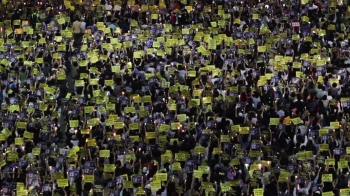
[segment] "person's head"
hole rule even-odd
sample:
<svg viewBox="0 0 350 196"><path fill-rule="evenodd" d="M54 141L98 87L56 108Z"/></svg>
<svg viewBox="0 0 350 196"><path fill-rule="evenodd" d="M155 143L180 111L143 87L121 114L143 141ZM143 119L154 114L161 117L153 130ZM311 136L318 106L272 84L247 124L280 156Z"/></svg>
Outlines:
<svg viewBox="0 0 350 196"><path fill-rule="evenodd" d="M313 82L309 82L309 88L314 88L314 83Z"/></svg>
<svg viewBox="0 0 350 196"><path fill-rule="evenodd" d="M259 93L255 91L254 93L254 97L257 98L261 95Z"/></svg>
<svg viewBox="0 0 350 196"><path fill-rule="evenodd" d="M292 98L295 98L296 94L295 92L292 92L291 95Z"/></svg>
<svg viewBox="0 0 350 196"><path fill-rule="evenodd" d="M83 17L81 17L80 21L83 22L85 21L85 18Z"/></svg>
<svg viewBox="0 0 350 196"><path fill-rule="evenodd" d="M299 102L302 98L300 94L297 94L297 99Z"/></svg>
<svg viewBox="0 0 350 196"><path fill-rule="evenodd" d="M73 148L73 144L71 143L69 143L68 146L70 149Z"/></svg>

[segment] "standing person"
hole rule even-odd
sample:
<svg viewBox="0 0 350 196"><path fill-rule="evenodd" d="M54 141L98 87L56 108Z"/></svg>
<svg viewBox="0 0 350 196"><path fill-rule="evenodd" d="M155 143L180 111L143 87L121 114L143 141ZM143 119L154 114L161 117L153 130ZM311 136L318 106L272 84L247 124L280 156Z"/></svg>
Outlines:
<svg viewBox="0 0 350 196"><path fill-rule="evenodd" d="M34 9L33 12L30 17L30 23L34 31L35 31L36 27L36 23L40 22L39 14L38 13L36 9Z"/></svg>
<svg viewBox="0 0 350 196"><path fill-rule="evenodd" d="M15 19L16 20L20 20L20 14L18 10L15 10L11 18L11 25L13 29L13 30L17 28L19 27L17 25L15 28L14 24Z"/></svg>
<svg viewBox="0 0 350 196"><path fill-rule="evenodd" d="M74 45L72 45L76 48L79 48L81 45L83 37L81 31L82 33L82 29L81 22L79 20L78 16L76 16L75 19L74 23L73 21L73 25L74 41Z"/></svg>

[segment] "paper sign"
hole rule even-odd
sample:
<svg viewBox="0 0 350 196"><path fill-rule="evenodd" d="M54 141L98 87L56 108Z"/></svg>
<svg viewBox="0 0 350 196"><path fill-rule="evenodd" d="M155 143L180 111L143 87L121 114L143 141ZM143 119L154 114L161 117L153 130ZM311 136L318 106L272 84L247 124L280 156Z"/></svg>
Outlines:
<svg viewBox="0 0 350 196"><path fill-rule="evenodd" d="M156 176L155 177L157 181L167 181L167 177L168 179L167 174L168 173L158 173L154 175Z"/></svg>
<svg viewBox="0 0 350 196"><path fill-rule="evenodd" d="M319 145L320 151L328 151L329 149L329 144L321 144Z"/></svg>
<svg viewBox="0 0 350 196"><path fill-rule="evenodd" d="M77 120L70 120L69 123L71 128L75 128L79 127L79 121Z"/></svg>
<svg viewBox="0 0 350 196"><path fill-rule="evenodd" d="M301 123L301 119L299 117L297 118L293 118L292 121L294 125L297 125Z"/></svg>
<svg viewBox="0 0 350 196"><path fill-rule="evenodd" d="M124 127L124 123L122 122L116 122L114 125L115 128L118 129L123 129Z"/></svg>
<svg viewBox="0 0 350 196"><path fill-rule="evenodd" d="M114 164L104 164L104 171L107 172L114 172L116 167L115 166Z"/></svg>
<svg viewBox="0 0 350 196"><path fill-rule="evenodd" d="M24 138L28 139L32 139L34 136L34 134L26 131L24 133Z"/></svg>
<svg viewBox="0 0 350 196"><path fill-rule="evenodd" d="M194 171L194 177L197 178L201 178L203 174L203 171L195 170Z"/></svg>
<svg viewBox="0 0 350 196"><path fill-rule="evenodd" d="M20 146L24 144L24 139L22 138L15 138L15 145L19 145Z"/></svg>
<svg viewBox="0 0 350 196"><path fill-rule="evenodd" d="M135 107L125 107L125 113L130 113L134 114L136 112Z"/></svg>
<svg viewBox="0 0 350 196"><path fill-rule="evenodd" d="M41 153L41 149L39 148L33 148L32 150L32 154L36 156L40 155Z"/></svg>
<svg viewBox="0 0 350 196"><path fill-rule="evenodd" d="M159 181L152 181L150 184L151 190L157 190L161 189L161 182Z"/></svg>
<svg viewBox="0 0 350 196"><path fill-rule="evenodd" d="M335 159L326 159L325 162L326 165L333 165L334 167L335 163Z"/></svg>
<svg viewBox="0 0 350 196"><path fill-rule="evenodd" d="M91 183L95 182L94 181L94 175L84 175L84 182Z"/></svg>
<svg viewBox="0 0 350 196"><path fill-rule="evenodd" d="M138 130L139 128L139 123L132 123L130 124L129 125L129 129L132 130Z"/></svg>
<svg viewBox="0 0 350 196"><path fill-rule="evenodd" d="M334 196L334 193L332 192L324 192L323 191L322 196Z"/></svg>
<svg viewBox="0 0 350 196"><path fill-rule="evenodd" d="M348 168L348 162L346 161L342 161L338 162L338 167L342 169L347 168Z"/></svg>
<svg viewBox="0 0 350 196"><path fill-rule="evenodd" d="M20 129L26 129L27 126L27 122L17 122L17 128Z"/></svg>
<svg viewBox="0 0 350 196"><path fill-rule="evenodd" d="M287 172L281 172L278 179L279 179L279 182L287 182L289 178L289 173Z"/></svg>
<svg viewBox="0 0 350 196"><path fill-rule="evenodd" d="M179 114L178 116L177 114L177 119L181 122L185 122L187 118L186 114Z"/></svg>
<svg viewBox="0 0 350 196"><path fill-rule="evenodd" d="M280 119L278 118L270 118L270 125L279 125L280 121Z"/></svg>
<svg viewBox="0 0 350 196"><path fill-rule="evenodd" d="M254 196L263 196L264 194L264 190L261 188L257 188L259 189L255 189L253 190Z"/></svg>
<svg viewBox="0 0 350 196"><path fill-rule="evenodd" d="M110 150L101 150L100 153L100 157L109 158L110 156Z"/></svg>
<svg viewBox="0 0 350 196"><path fill-rule="evenodd" d="M205 150L205 148L201 146L196 146L194 150L196 154L204 154Z"/></svg>
<svg viewBox="0 0 350 196"><path fill-rule="evenodd" d="M0 134L0 141L5 141L6 140L6 136L4 134Z"/></svg>
<svg viewBox="0 0 350 196"><path fill-rule="evenodd" d="M68 180L66 179L58 179L57 181L58 187L68 187Z"/></svg>
<svg viewBox="0 0 350 196"><path fill-rule="evenodd" d="M332 174L323 174L322 177L322 181L325 182L332 182L333 180Z"/></svg>
<svg viewBox="0 0 350 196"><path fill-rule="evenodd" d="M340 127L340 123L338 122L330 122L330 127L331 125L332 129L339 129Z"/></svg>
<svg viewBox="0 0 350 196"><path fill-rule="evenodd" d="M347 189L340 189L340 196L346 196L350 195L350 188L345 188Z"/></svg>

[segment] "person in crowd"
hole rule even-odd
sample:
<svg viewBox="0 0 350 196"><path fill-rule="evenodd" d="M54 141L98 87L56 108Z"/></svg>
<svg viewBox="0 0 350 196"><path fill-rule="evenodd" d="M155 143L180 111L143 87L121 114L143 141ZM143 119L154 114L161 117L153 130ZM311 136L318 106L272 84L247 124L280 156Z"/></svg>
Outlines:
<svg viewBox="0 0 350 196"><path fill-rule="evenodd" d="M72 25L73 29L73 31L74 35L73 33L74 45L72 45L76 48L79 48L77 47L81 46L83 39L82 31L83 29L83 25L81 21L80 22L78 15L77 17L76 15L75 20Z"/></svg>

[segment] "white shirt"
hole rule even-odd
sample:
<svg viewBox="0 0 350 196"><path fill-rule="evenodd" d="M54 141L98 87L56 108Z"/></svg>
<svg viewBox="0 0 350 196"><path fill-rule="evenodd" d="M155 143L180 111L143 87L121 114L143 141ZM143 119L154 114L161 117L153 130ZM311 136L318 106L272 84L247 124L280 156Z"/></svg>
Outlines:
<svg viewBox="0 0 350 196"><path fill-rule="evenodd" d="M327 98L326 100L322 100L323 105L326 107L328 107L329 103L329 100Z"/></svg>
<svg viewBox="0 0 350 196"><path fill-rule="evenodd" d="M254 124L256 124L258 120L257 118L252 118L251 122Z"/></svg>
<svg viewBox="0 0 350 196"><path fill-rule="evenodd" d="M308 8L310 9L309 10L319 9L318 8L318 6L314 4Z"/></svg>
<svg viewBox="0 0 350 196"><path fill-rule="evenodd" d="M184 77L187 73L188 72L184 70L180 70L179 73L180 76Z"/></svg>
<svg viewBox="0 0 350 196"><path fill-rule="evenodd" d="M111 6L113 5L105 4L105 10L109 10L108 11L112 10L113 7Z"/></svg>
<svg viewBox="0 0 350 196"><path fill-rule="evenodd" d="M165 189L161 194L161 196L167 196L168 194L167 195L167 190Z"/></svg>
<svg viewBox="0 0 350 196"><path fill-rule="evenodd" d="M306 146L306 145L308 141L308 138L305 134L304 139L304 143L301 144L300 147L302 146ZM294 144L297 144L297 135L294 135L293 140Z"/></svg>
<svg viewBox="0 0 350 196"><path fill-rule="evenodd" d="M257 97L252 97L253 102L254 104L254 108L257 109L257 106L260 101L261 103L261 101L260 97L256 98Z"/></svg>
<svg viewBox="0 0 350 196"><path fill-rule="evenodd" d="M118 5L115 5L113 10L116 11L120 11L121 9L122 8Z"/></svg>
<svg viewBox="0 0 350 196"><path fill-rule="evenodd" d="M276 113L278 114L280 118L285 116L285 112L282 110L280 110Z"/></svg>
<svg viewBox="0 0 350 196"><path fill-rule="evenodd" d="M226 118L226 120L230 122L230 126L234 125L233 124L233 121L230 119ZM216 119L217 122L221 122L222 118L221 119L220 117Z"/></svg>
<svg viewBox="0 0 350 196"><path fill-rule="evenodd" d="M79 140L71 140L70 142L72 143L74 147L79 145Z"/></svg>

